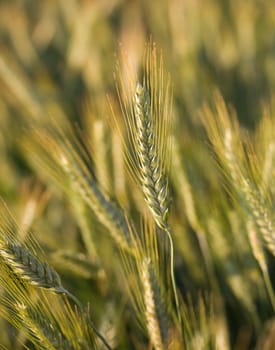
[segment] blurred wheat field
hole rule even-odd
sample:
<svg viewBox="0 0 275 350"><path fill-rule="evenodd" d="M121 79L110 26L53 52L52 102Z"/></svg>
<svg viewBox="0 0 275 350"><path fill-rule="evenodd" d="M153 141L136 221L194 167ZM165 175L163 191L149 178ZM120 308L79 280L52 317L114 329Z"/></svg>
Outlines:
<svg viewBox="0 0 275 350"><path fill-rule="evenodd" d="M0 6L0 344L3 349L53 349L222 350L275 350L275 287L274 283L275 249L274 209L275 141L274 100L275 74L275 5L273 0L150 0L59 0L55 1L1 0Z"/></svg>

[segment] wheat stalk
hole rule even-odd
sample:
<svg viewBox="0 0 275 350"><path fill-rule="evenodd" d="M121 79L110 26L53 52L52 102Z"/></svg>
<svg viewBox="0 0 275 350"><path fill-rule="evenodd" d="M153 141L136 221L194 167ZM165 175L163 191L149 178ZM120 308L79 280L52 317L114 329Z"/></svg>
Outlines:
<svg viewBox="0 0 275 350"><path fill-rule="evenodd" d="M149 207L158 226L165 231L168 237L170 245L170 269L172 285L180 327L181 327L181 318L174 274L174 247L171 232L167 222L167 218L169 209L168 204L168 182L163 170L163 166L159 157L159 153L157 149L157 136L156 134L157 126L154 125L152 116L151 105L149 94L144 86L138 83L136 88L135 97L135 118L136 116L135 149L139 160L140 180L142 186L144 195Z"/></svg>
<svg viewBox="0 0 275 350"><path fill-rule="evenodd" d="M128 170L134 179L138 181L142 189L145 200L157 226L163 230L168 236L170 247L170 272L173 291L180 327L182 330L181 321L181 317L174 273L174 249L172 235L167 221L169 209L168 190L168 182L166 174L166 168L169 161L170 149L168 146L171 117L171 89L169 81L164 82L163 67L162 58L158 59L156 48L154 44L150 43L146 51L145 68L143 84L137 83L134 88L134 83L138 79L131 79L131 72L127 72L126 82L118 68L118 75L120 83L118 87L118 92L121 110L124 115L127 134L130 145L130 150L124 142L125 158L128 166ZM123 135L123 131L117 122L116 124L121 135Z"/></svg>

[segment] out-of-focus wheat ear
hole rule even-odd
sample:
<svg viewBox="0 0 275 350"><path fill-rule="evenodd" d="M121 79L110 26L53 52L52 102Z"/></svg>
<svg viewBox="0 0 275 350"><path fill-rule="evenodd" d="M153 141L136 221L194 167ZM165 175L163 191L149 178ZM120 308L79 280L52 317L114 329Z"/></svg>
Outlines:
<svg viewBox="0 0 275 350"><path fill-rule="evenodd" d="M109 131L107 127L106 117L107 112L105 106L105 99L99 96L93 99L93 103L87 99L84 105L84 123L85 131L80 133L79 137L82 139L84 135L85 139L85 143L88 150L91 155L94 165L95 176L100 187L104 189L105 192L111 194L113 189L112 186L112 172L111 174L109 151L110 151L108 142L109 140Z"/></svg>
<svg viewBox="0 0 275 350"><path fill-rule="evenodd" d="M75 192L81 196L83 200L95 214L102 225L108 229L109 233L118 246L120 248L131 252L131 237L130 237L128 220L125 213L123 211L117 204L117 203L111 200L108 195L99 185L88 168L84 160L85 154L85 150L81 146L72 130L71 133L71 138L73 142L60 130L59 135L60 140L58 140L57 147L59 159L56 160L61 164L63 170L68 177Z"/></svg>
<svg viewBox="0 0 275 350"><path fill-rule="evenodd" d="M70 271L70 273L85 279L96 279L103 280L106 276L104 270L97 260L94 260L85 254L78 252L74 250L59 250L51 254L51 261L53 261L54 265L58 267L61 271Z"/></svg>
<svg viewBox="0 0 275 350"><path fill-rule="evenodd" d="M259 238L256 231L254 223L250 220L248 220L247 223L247 232L252 252L254 256L257 261L262 273L266 288L273 310L275 310L275 297L274 292L270 278L266 259L262 245L262 243Z"/></svg>
<svg viewBox="0 0 275 350"><path fill-rule="evenodd" d="M58 325L50 322L50 321L43 317L43 315L36 312L28 309L27 306L21 303L16 303L16 309L18 312L18 316L22 321L24 328L26 328L32 341L40 346L46 350L48 349L72 350L75 349L68 339L67 340L58 329Z"/></svg>
<svg viewBox="0 0 275 350"><path fill-rule="evenodd" d="M29 231L34 222L39 216L44 209L50 197L51 193L49 189L43 189L43 186L37 182L33 182L28 180L23 182L23 185L21 191L23 192L21 194L22 198L20 201L20 207L22 208L22 212L19 224L19 233L18 231L19 240L22 241L26 238Z"/></svg>
<svg viewBox="0 0 275 350"><path fill-rule="evenodd" d="M58 293L63 293L64 289L61 284L61 281L58 273L45 262L43 263L34 255L32 253L29 249L14 242L10 242L2 238L1 237L0 251L0 255L4 263L11 267L14 272L19 275L22 279L27 280L29 284L35 285L41 288L46 288Z"/></svg>
<svg viewBox="0 0 275 350"><path fill-rule="evenodd" d="M259 320L258 315L256 311L255 301L250 290L251 286L248 280L245 279L240 268L240 264L236 260L232 260L233 249L229 239L225 236L224 227L222 223L218 217L212 217L208 219L208 227L210 242L211 249L218 263L218 267L225 276L226 281L228 285L240 303L247 310L251 317L256 327L260 326L259 325Z"/></svg>
<svg viewBox="0 0 275 350"><path fill-rule="evenodd" d="M202 112L202 120L210 141L221 164L225 175L233 186L238 186L241 177L240 166L242 164L244 156L243 147L241 141L241 132L236 113L231 109L227 108L226 104L220 93L216 91L214 98L214 109L212 110L209 106L205 106Z"/></svg>
<svg viewBox="0 0 275 350"><path fill-rule="evenodd" d="M247 179L244 178L242 181L242 191L245 197L247 207L250 215L251 215L256 226L262 236L265 243L267 247L274 256L275 254L275 234L274 225L272 220L271 211L272 210L271 205L261 192L257 189L253 183Z"/></svg>
<svg viewBox="0 0 275 350"><path fill-rule="evenodd" d="M56 350L56 348L49 338L48 335L49 335L48 330L50 329L44 329L44 331L42 330L41 329L37 322L37 318L36 320L31 319L28 313L26 305L22 304L23 303L19 303L16 305L16 309L18 314L18 318L20 319L23 326L27 331L28 332L28 336L35 345L37 345L41 346L41 349L50 350ZM41 322L42 317L41 315L40 320Z"/></svg>
<svg viewBox="0 0 275 350"><path fill-rule="evenodd" d="M99 185L87 165L90 161L90 157L77 138L74 132L68 126L68 136L56 124L56 128L52 127L48 132L38 129L33 131L33 137L36 147L28 148L35 159L36 163L50 179L54 179L60 187L64 189L70 198L74 195L74 200L78 196L94 213L101 224L106 227L112 238L120 248L130 251L130 240L128 220L126 215L116 202L112 201ZM41 162L41 157L43 157L43 162ZM38 152L40 157L36 156Z"/></svg>
<svg viewBox="0 0 275 350"><path fill-rule="evenodd" d="M116 321L120 315L119 315L117 311L118 311L110 301L105 307L102 316L99 329L102 334L104 334L109 343L112 348L117 348L118 346L118 332L119 330L115 323L115 319Z"/></svg>
<svg viewBox="0 0 275 350"><path fill-rule="evenodd" d="M130 252L131 248L129 228L126 217L122 210L104 194L93 179L88 177L84 171L75 164L71 163L66 156L62 153L61 160L62 165L70 178L75 189L79 193L83 199L96 215L100 222L108 229L110 234L119 247L120 248Z"/></svg>
<svg viewBox="0 0 275 350"><path fill-rule="evenodd" d="M135 149L139 160L140 180L145 198L156 222L160 228L165 229L167 226L168 204L168 182L162 165L159 156L156 139L156 129L157 127L153 122L150 98L147 89L139 83L137 83L135 95L135 114L136 118Z"/></svg>
<svg viewBox="0 0 275 350"><path fill-rule="evenodd" d="M142 263L141 280L142 278L143 287L145 310L145 314L147 326L148 333L153 346L157 350L163 350L167 348L168 338L168 324L165 309L162 301L161 292L156 276L154 272L153 265L149 258L145 258Z"/></svg>
<svg viewBox="0 0 275 350"><path fill-rule="evenodd" d="M208 276L210 278L211 282L215 284L215 278L214 273L213 264L210 253L209 245L207 241L205 229L204 229L202 224L201 224L195 203L196 199L193 194L192 187L189 181L183 164L181 160L179 145L176 139L173 136L172 141L172 148L173 156L171 160L172 166L172 179L184 206L185 210L185 214L189 222L197 237L204 260L207 268Z"/></svg>
<svg viewBox="0 0 275 350"><path fill-rule="evenodd" d="M62 292L63 290L60 278L57 272L45 262L42 262L37 256L36 251L39 251L39 247L30 235L24 244L19 242L16 236L19 231L18 226L2 200L0 200L0 258L2 263L8 266L19 276L30 284L43 288L49 289L55 292Z"/></svg>

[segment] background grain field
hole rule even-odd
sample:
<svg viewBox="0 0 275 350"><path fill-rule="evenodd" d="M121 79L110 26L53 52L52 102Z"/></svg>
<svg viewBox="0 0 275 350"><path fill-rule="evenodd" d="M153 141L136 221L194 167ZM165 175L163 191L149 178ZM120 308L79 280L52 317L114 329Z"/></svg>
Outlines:
<svg viewBox="0 0 275 350"><path fill-rule="evenodd" d="M275 348L275 319L274 270L275 240L274 219L275 131L274 108L275 68L275 6L273 0L221 0L46 0L1 0L0 6L0 343L3 349L164 349L271 350Z"/></svg>

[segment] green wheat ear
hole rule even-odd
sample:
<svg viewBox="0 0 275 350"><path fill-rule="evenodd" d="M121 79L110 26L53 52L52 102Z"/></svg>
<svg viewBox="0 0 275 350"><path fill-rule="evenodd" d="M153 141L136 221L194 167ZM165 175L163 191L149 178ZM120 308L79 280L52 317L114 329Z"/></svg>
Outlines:
<svg viewBox="0 0 275 350"><path fill-rule="evenodd" d="M163 61L154 44L150 43L146 49L144 64L144 70L141 84L135 75L128 71L126 82L119 67L117 72L118 78L117 89L122 113L124 120L124 126L120 126L118 122L116 123L124 140L124 150L128 171L141 188L146 202L151 213L157 225L163 229L167 229L167 221L169 210L169 205L167 171L170 164L171 147L170 143L171 141L170 136L172 116L171 110L172 98L172 92L169 77L164 77ZM123 127L126 131L126 140L123 136L124 132Z"/></svg>
<svg viewBox="0 0 275 350"><path fill-rule="evenodd" d="M164 78L164 73L162 57L157 52L155 45L150 43L147 48L145 55L143 79L143 84L139 83L137 78L131 78L132 74L128 72L126 82L120 70L118 68L118 92L121 109L124 119L127 138L125 142L125 157L129 172L135 180L137 180L142 190L144 198L156 224L160 228L167 234L170 246L170 270L171 280L180 328L182 330L180 309L174 273L174 249L172 235L167 221L169 210L167 169L170 162L171 148L170 141L171 143L170 135L172 116L171 110L172 98L171 88L169 78ZM123 131L120 127L120 131L123 136ZM126 146L130 144L130 149Z"/></svg>
<svg viewBox="0 0 275 350"><path fill-rule="evenodd" d="M64 288L62 287L61 280L57 272L53 268L49 266L47 262L41 262L29 249L14 242L9 242L9 239L4 238L0 246L0 255L5 263L10 266L15 273L19 275L22 279L26 280L31 284L36 286L40 288L45 288L57 293L64 293Z"/></svg>
<svg viewBox="0 0 275 350"><path fill-rule="evenodd" d="M140 174L140 180L145 198L149 207L158 226L163 229L167 229L168 201L168 182L161 163L157 147L155 129L156 131L156 126L152 117L153 110L152 112L149 94L146 88L139 83L137 83L134 102L136 123L135 136L135 148L139 162Z"/></svg>
<svg viewBox="0 0 275 350"><path fill-rule="evenodd" d="M3 201L0 200L0 267L2 266L7 268L24 281L30 285L56 293L60 293L65 295L75 303L83 315L85 315L87 322L93 331L101 340L108 349L111 349L103 336L99 333L79 300L62 285L61 280L57 272L45 262L41 261L36 255L36 251L40 250L38 245L30 235L26 243L17 242L16 233L17 225L8 210ZM20 278L17 283L20 283Z"/></svg>
<svg viewBox="0 0 275 350"><path fill-rule="evenodd" d="M97 180L92 173L87 161L90 156L82 146L73 130L69 126L67 133L57 125L52 125L49 130L37 129L32 131L32 141L24 140L24 145L31 157L30 161L40 168L50 179L55 181L59 187L64 188L67 194L69 199L74 195L78 195L81 199L95 215L100 223L106 228L118 248L123 249L131 253L131 239L128 226L129 220L122 209L115 201L111 200L109 196L100 186Z"/></svg>

